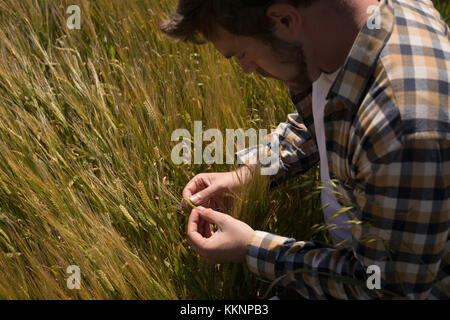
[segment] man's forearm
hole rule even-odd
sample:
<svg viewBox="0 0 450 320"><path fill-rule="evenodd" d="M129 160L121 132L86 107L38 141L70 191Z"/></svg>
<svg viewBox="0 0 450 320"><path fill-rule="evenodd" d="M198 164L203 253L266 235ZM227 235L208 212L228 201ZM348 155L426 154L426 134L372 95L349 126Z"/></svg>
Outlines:
<svg viewBox="0 0 450 320"><path fill-rule="evenodd" d="M236 169L232 172L235 178L236 184L238 186L244 186L251 182L253 178L254 172L255 171L248 166L246 165L241 165Z"/></svg>

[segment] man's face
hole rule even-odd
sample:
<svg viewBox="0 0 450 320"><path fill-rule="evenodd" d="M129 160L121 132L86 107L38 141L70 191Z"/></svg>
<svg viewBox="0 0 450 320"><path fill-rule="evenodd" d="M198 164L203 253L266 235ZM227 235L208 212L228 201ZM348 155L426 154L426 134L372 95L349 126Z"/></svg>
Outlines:
<svg viewBox="0 0 450 320"><path fill-rule="evenodd" d="M217 36L211 41L215 47L221 54L227 58L235 58L240 64L243 70L246 74L250 74L255 71L264 77L268 77L276 79L288 84L309 82L305 61L301 45L291 44L274 36L270 39L273 41L269 44L258 39L251 37L235 35L231 33L219 26L217 32Z"/></svg>

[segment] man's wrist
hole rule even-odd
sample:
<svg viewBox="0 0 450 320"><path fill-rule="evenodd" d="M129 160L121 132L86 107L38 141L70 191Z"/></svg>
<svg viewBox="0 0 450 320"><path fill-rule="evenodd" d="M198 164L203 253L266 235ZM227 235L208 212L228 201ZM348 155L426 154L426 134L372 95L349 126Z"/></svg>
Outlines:
<svg viewBox="0 0 450 320"><path fill-rule="evenodd" d="M253 245L254 239L258 231L256 230L254 230L252 234L250 236L247 241L246 248L246 257L245 259L248 265L250 254L249 256L250 251L250 247Z"/></svg>
<svg viewBox="0 0 450 320"><path fill-rule="evenodd" d="M279 251L285 242L290 239L263 231L255 230L249 239L247 245L247 254L246 259L247 265L250 271L263 280L273 281L276 277L275 266Z"/></svg>
<svg viewBox="0 0 450 320"><path fill-rule="evenodd" d="M232 172L234 180L235 178L236 180L236 184L239 186L245 185L251 181L253 177L253 173L252 169L248 166L244 164L242 165L241 165L236 169Z"/></svg>

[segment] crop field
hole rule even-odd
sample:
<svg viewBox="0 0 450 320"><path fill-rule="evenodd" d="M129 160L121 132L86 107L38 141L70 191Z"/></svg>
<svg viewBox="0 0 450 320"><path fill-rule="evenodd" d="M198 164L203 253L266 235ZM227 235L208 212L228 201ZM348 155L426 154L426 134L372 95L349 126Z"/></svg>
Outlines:
<svg viewBox="0 0 450 320"><path fill-rule="evenodd" d="M170 41L159 32L158 25L176 5L175 0L20 0L0 0L0 299L244 299L264 297L270 286L255 279L244 264L207 265L189 246L186 236L187 213L181 207L181 192L187 182L197 173L233 170L234 165L174 164L170 156L176 142L171 141L171 133L179 128L194 132L194 121L201 121L204 129L274 129L294 108L283 85L256 75L246 76L236 63L227 61L210 45L198 46ZM322 222L319 193L318 167L269 193L267 177L257 177L250 187L236 196L236 206L228 213L250 224L253 228L302 239L329 241L328 234L319 227ZM81 273L80 290L70 290L67 285L68 266L78 266ZM67 7L76 4L81 10L80 29L69 29ZM450 21L450 6L447 0L435 1L444 18Z"/></svg>

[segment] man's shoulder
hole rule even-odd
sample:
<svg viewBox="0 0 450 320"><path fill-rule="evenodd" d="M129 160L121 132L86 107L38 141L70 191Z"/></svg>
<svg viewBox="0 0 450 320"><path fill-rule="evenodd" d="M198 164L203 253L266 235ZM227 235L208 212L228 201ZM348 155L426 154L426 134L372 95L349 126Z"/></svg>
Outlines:
<svg viewBox="0 0 450 320"><path fill-rule="evenodd" d="M447 24L443 21L439 13L428 0L391 0L393 4L394 17L392 33L388 38L384 47L380 55L380 61L385 67L389 74L393 79L400 78L420 78L436 80L449 80L450 56L450 37Z"/></svg>
<svg viewBox="0 0 450 320"><path fill-rule="evenodd" d="M417 1L397 0L392 1L395 19L393 30L376 64L372 82L359 111L359 123L366 123L364 130L379 135L381 130L386 134L389 129L394 136L402 136L419 133L423 134L428 133L432 136L440 136L450 140L450 41L438 17L439 13L433 8L430 1Z"/></svg>
<svg viewBox="0 0 450 320"><path fill-rule="evenodd" d="M412 27L423 30L427 33L433 33L442 34L443 36L448 38L448 27L440 13L436 8L431 0L388 0L395 16L395 24L399 27L409 28Z"/></svg>

